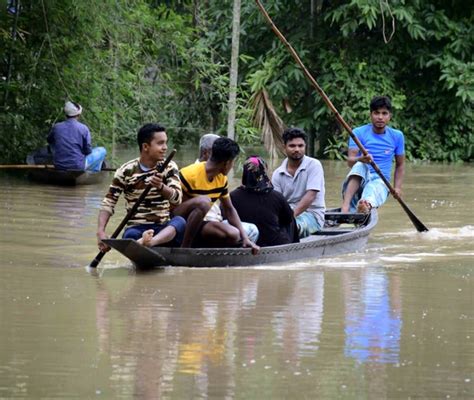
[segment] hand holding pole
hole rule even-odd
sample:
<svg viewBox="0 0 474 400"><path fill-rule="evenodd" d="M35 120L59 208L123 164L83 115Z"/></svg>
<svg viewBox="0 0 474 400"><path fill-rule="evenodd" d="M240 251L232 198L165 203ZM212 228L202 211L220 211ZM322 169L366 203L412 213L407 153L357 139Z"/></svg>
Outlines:
<svg viewBox="0 0 474 400"><path fill-rule="evenodd" d="M301 68L304 74L319 94L330 109L335 115L339 123L345 128L364 156L369 154L347 123L340 114L331 101L303 63L294 49L276 26L267 12L259 0L255 0L258 7L276 35L287 48L297 63ZM393 196L400 204L416 228L419 232L428 231L428 228L420 221L399 196L392 186L387 178L383 174L377 164L373 160L369 163L375 171L380 177L387 187Z"/></svg>
<svg viewBox="0 0 474 400"><path fill-rule="evenodd" d="M117 237L128 222L133 216L144 199L145 199L152 187L150 184L144 190L133 206L116 229L111 236L113 239ZM174 148L164 162L158 166L156 168L157 173L161 173L165 171L169 163L176 153L176 151ZM105 256L106 252L100 251L96 256L89 266L92 268L96 268L104 256Z"/></svg>

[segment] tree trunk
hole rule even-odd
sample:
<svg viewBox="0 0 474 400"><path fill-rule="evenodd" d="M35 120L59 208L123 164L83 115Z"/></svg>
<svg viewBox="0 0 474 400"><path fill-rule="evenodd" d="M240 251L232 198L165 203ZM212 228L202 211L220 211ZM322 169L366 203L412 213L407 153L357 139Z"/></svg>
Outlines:
<svg viewBox="0 0 474 400"><path fill-rule="evenodd" d="M8 57L7 66L6 78L5 83L5 90L3 103L5 108L7 105L8 98L9 92L9 86L12 74L13 64L13 55L15 43L17 35L17 30L18 20L20 12L20 0L15 0L12 4L12 8L15 12L13 22L11 37L10 49Z"/></svg>
<svg viewBox="0 0 474 400"><path fill-rule="evenodd" d="M234 0L232 34L232 47L231 60L230 79L228 109L228 119L227 136L233 140L235 137L235 130L236 106L238 71L239 42L240 30L240 20L241 0Z"/></svg>
<svg viewBox="0 0 474 400"><path fill-rule="evenodd" d="M110 40L109 47L111 56L113 83L113 92L111 97L112 109L112 145L111 154L112 160L115 160L116 154L116 135L118 123L117 112L117 108L116 93L118 93L118 76L119 66L118 49L115 45L116 41L117 42L115 37L111 37Z"/></svg>

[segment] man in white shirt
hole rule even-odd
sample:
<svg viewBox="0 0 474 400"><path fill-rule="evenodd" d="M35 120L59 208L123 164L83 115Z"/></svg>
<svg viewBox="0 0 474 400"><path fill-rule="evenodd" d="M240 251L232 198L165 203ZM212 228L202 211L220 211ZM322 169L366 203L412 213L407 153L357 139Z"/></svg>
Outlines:
<svg viewBox="0 0 474 400"><path fill-rule="evenodd" d="M282 136L287 157L283 162L280 167L275 170L272 176L272 183L275 189L283 195L293 210L297 225L300 239L306 237L322 229L324 225L325 203L325 189L324 172L320 161L305 155L307 136L305 132L299 128L288 128L284 132Z"/></svg>

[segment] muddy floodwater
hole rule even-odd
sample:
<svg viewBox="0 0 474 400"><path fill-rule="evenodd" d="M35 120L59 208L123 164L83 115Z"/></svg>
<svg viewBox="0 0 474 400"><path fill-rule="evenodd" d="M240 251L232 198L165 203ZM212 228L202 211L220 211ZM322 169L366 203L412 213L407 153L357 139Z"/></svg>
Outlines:
<svg viewBox="0 0 474 400"><path fill-rule="evenodd" d="M408 164L404 188L404 200L430 231L420 235L396 201L391 198L379 212L380 221L362 252L332 258L312 259L293 263L240 268L207 269L167 268L144 273L136 272L128 260L115 252L108 253L96 272L85 269L97 252L95 237L98 208L112 175L103 184L67 188L31 183L22 174L0 173L1 196L0 207L0 399L403 399L474 399L474 165ZM324 161L328 207L340 205L339 185L347 170L343 162ZM123 215L123 201L109 225L109 233L118 225ZM235 170L231 186L237 186L241 171ZM179 164L192 161L193 155L178 157Z"/></svg>

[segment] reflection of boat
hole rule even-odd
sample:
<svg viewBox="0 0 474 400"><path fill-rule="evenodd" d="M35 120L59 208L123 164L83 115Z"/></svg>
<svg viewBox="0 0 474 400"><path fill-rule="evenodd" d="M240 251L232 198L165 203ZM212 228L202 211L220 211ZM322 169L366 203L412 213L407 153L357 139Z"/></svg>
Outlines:
<svg viewBox="0 0 474 400"><path fill-rule="evenodd" d="M108 239L103 242L128 257L138 268L148 268L158 266L220 267L256 265L316 258L359 251L365 247L370 233L377 223L377 212L374 208L369 215L357 213L341 213L336 210L329 210L326 214L326 221L325 228L316 234L302 240L298 243L267 247L262 247L258 255L252 255L249 248L195 248L145 247L130 239Z"/></svg>
<svg viewBox="0 0 474 400"><path fill-rule="evenodd" d="M31 153L27 157L27 165L35 165L39 167L28 171L28 177L33 180L38 182L51 184L64 185L83 185L99 183L103 180L106 174L105 171L95 172L80 170L61 170L54 168L52 156L47 147L43 147ZM103 164L103 168L105 168L105 161Z"/></svg>

